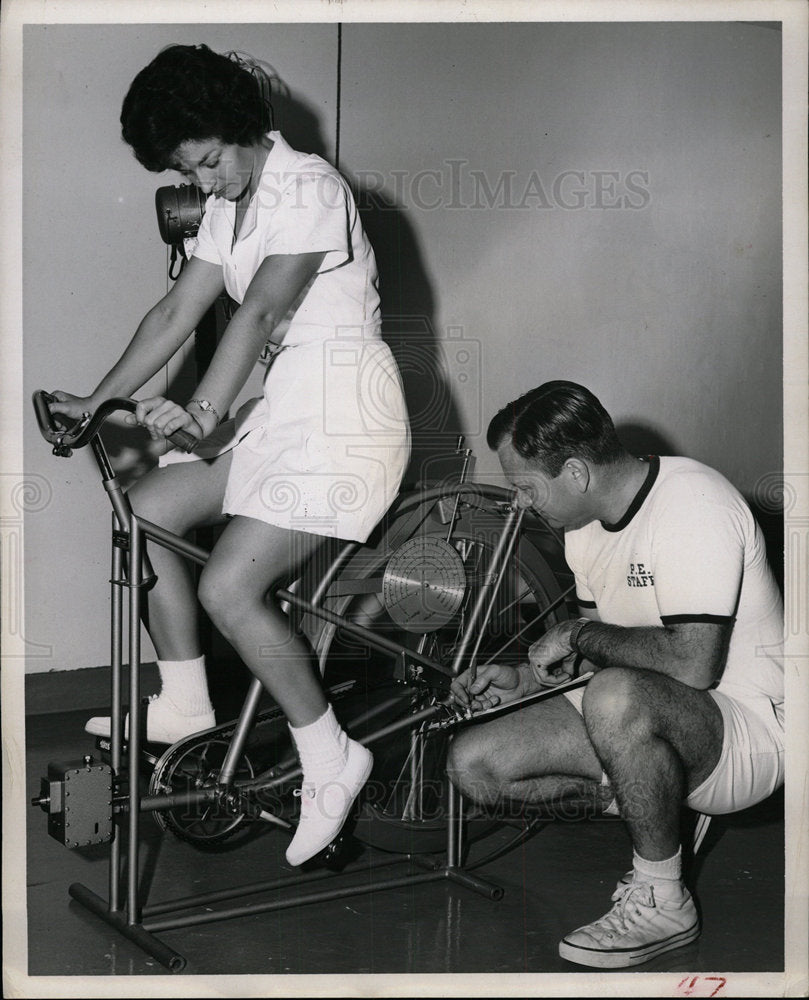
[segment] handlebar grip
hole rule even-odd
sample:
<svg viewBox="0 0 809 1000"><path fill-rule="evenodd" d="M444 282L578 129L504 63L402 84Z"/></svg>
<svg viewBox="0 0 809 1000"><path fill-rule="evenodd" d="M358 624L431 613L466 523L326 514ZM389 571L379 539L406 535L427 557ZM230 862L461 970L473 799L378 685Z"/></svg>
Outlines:
<svg viewBox="0 0 809 1000"><path fill-rule="evenodd" d="M33 393L33 402L40 431L44 434L49 433L64 433L71 427L81 422L60 414L65 423L61 427L57 425L56 420L50 410L49 404L56 401L53 395L43 390L39 390Z"/></svg>
<svg viewBox="0 0 809 1000"><path fill-rule="evenodd" d="M168 436L168 440L187 453L193 452L199 443L199 440L191 434L181 429Z"/></svg>
<svg viewBox="0 0 809 1000"><path fill-rule="evenodd" d="M133 413L137 405L135 400L127 398L111 398L100 405L91 419L89 414L75 422L64 416L65 423L61 424L62 414L58 425L48 405L55 402L55 396L43 390L39 390L33 393L33 404L40 431L46 440L62 449L60 453L69 454L68 448L84 446L97 432L109 414L118 409ZM169 440L177 447L188 453L193 452L200 442L194 436L181 429L169 436Z"/></svg>

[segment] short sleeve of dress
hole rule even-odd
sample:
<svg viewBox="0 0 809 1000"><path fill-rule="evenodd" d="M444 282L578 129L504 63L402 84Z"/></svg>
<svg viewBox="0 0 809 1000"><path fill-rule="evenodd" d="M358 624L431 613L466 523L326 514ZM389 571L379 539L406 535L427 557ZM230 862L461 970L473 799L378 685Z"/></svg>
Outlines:
<svg viewBox="0 0 809 1000"><path fill-rule="evenodd" d="M208 198L196 238L196 243L192 255L210 263L221 265L222 259L211 232L211 224L213 216L213 207L216 199L212 196Z"/></svg>
<svg viewBox="0 0 809 1000"><path fill-rule="evenodd" d="M664 624L707 621L722 621L734 617L739 598L744 567L744 529L741 521L742 511L709 487L703 491L684 482L668 499L664 507L656 512L652 542L654 585L661 619Z"/></svg>
<svg viewBox="0 0 809 1000"><path fill-rule="evenodd" d="M278 204L272 208L269 224L263 228L265 233L263 251L263 256L324 252L325 256L318 273L329 271L347 262L351 256L350 219L351 196L343 181L334 175L318 171L302 173L278 195Z"/></svg>

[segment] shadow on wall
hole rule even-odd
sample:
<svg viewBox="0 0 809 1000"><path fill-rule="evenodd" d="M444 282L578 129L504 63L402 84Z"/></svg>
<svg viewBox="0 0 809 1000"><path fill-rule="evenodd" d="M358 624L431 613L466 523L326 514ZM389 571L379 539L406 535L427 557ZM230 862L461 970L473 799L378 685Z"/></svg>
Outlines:
<svg viewBox="0 0 809 1000"><path fill-rule="evenodd" d="M353 192L364 228L375 253L379 272L384 338L396 359L403 381L412 435L412 459L404 481L406 485L435 478L443 456L454 451L462 425L447 375L441 341L435 329L434 296L415 234L402 208L387 191L365 187L346 170L341 170ZM281 81L277 81L273 103L276 126L293 148L329 158L321 133L317 113L289 93Z"/></svg>
<svg viewBox="0 0 809 1000"><path fill-rule="evenodd" d="M649 425L638 423L618 423L615 428L621 442L629 453L637 456L668 455L676 455L681 454L676 446L658 430Z"/></svg>
<svg viewBox="0 0 809 1000"><path fill-rule="evenodd" d="M454 451L462 424L445 367L444 345L435 328L435 302L432 284L426 272L417 239L405 213L386 191L363 189L352 176L346 175L357 202L364 227L376 256L380 277L384 339L391 349L401 373L408 410L412 437L412 459L404 481L406 485L439 478L437 471L443 458Z"/></svg>

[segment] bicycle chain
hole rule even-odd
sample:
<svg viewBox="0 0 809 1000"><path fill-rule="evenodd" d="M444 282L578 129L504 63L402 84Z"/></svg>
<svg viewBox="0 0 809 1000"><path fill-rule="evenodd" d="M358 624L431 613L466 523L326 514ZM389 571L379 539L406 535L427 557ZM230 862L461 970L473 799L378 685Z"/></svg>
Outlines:
<svg viewBox="0 0 809 1000"><path fill-rule="evenodd" d="M202 744L215 740L229 742L237 729L237 720L187 737L170 746L158 760L150 780L149 791L151 795L170 794L171 788L163 778L170 773L177 762L187 751L197 744ZM155 821L163 831L169 830L180 839L201 846L216 846L234 834L240 824L235 824L221 833L203 840L187 832L185 828L172 818L172 810L155 810L154 815ZM262 724L275 721L283 717L283 713L279 707L274 707L261 713L254 724L254 729L258 729ZM242 755L252 772L252 765L246 751ZM249 813L245 810L244 819L250 819Z"/></svg>
<svg viewBox="0 0 809 1000"><path fill-rule="evenodd" d="M230 741L236 731L238 719L187 737L170 746L155 763L148 791L153 795L167 794L171 791L161 776L170 773L177 760L196 744L200 744L214 740ZM153 815L160 829L165 831L170 829L178 838L204 847L218 845L235 833L239 824L234 825L220 834L203 840L189 833L179 824L171 818L172 810L156 810ZM275 706L259 713L251 729L252 734L260 729L262 725L276 722L285 717L280 707ZM329 689L332 696L337 697L347 694L355 687L354 680L340 683ZM247 805L244 811L244 818L249 821L255 818ZM243 758L252 770L252 766L245 747ZM250 779L256 779L254 773Z"/></svg>

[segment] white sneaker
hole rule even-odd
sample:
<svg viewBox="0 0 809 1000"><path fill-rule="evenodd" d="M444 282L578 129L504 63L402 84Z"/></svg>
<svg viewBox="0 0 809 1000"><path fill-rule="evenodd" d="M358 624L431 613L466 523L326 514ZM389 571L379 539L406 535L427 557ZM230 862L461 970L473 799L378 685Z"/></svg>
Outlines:
<svg viewBox="0 0 809 1000"><path fill-rule="evenodd" d="M186 737L215 726L215 713L212 711L198 715L190 716L179 714L171 703L157 695L152 695L145 709L147 713L146 738L148 742L172 744ZM111 719L107 717L93 717L86 724L85 731L96 736L109 737L111 733ZM128 739L129 729L129 717L127 713L124 724L124 736Z"/></svg>
<svg viewBox="0 0 809 1000"><path fill-rule="evenodd" d="M354 801L370 776L373 764L373 756L367 748L353 740L348 740L346 765L336 777L318 785L313 782L305 782L295 794L300 796L301 810L296 832L286 851L286 860L290 865L297 866L312 858L331 843L340 832L348 816Z"/></svg>
<svg viewBox="0 0 809 1000"><path fill-rule="evenodd" d="M650 884L645 882L633 881L628 883L620 883L612 897L615 905L604 917L567 935L559 945L559 956L575 963L598 968L619 968L638 965L670 950L684 946L697 938L700 932L698 915L691 895L679 882Z"/></svg>
<svg viewBox="0 0 809 1000"><path fill-rule="evenodd" d="M615 892L619 891L625 886L634 882L635 878L635 872L634 868L631 868L623 874L623 875L619 880L616 886Z"/></svg>

